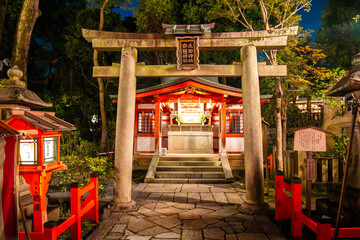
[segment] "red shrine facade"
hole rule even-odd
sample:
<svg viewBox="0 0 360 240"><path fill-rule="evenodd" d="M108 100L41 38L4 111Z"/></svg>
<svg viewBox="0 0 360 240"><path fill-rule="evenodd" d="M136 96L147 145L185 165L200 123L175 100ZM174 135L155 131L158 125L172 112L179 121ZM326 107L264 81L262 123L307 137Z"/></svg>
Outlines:
<svg viewBox="0 0 360 240"><path fill-rule="evenodd" d="M238 88L232 87L202 78L180 78L172 82L158 85L136 91L136 104L134 138L134 155L154 155L162 153L199 153L210 154L214 153L225 154L242 154L244 150L243 115L242 96L242 90ZM260 103L264 103L268 99L262 98Z"/></svg>

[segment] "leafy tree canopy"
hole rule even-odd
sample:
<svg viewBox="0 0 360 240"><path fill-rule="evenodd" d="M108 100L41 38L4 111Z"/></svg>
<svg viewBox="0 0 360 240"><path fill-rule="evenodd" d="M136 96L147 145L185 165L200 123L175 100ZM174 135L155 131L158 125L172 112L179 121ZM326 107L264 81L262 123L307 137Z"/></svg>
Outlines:
<svg viewBox="0 0 360 240"><path fill-rule="evenodd" d="M316 42L319 48L323 49L325 54L328 56L327 63L331 68L341 67L343 69L349 69L351 66L351 57L360 51L360 23L357 19L357 17L360 13L360 1L356 0L341 1L335 0L328 0L329 6L323 8L323 14L321 20L322 21L321 26L317 34Z"/></svg>

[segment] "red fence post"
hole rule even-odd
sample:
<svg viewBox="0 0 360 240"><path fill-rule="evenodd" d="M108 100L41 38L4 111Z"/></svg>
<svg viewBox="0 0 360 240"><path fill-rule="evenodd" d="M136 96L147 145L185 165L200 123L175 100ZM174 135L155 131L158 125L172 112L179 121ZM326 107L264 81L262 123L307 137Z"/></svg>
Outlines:
<svg viewBox="0 0 360 240"><path fill-rule="evenodd" d="M42 239L51 240L56 240L58 235L57 232L57 222L53 221L49 221L44 224L44 238Z"/></svg>
<svg viewBox="0 0 360 240"><path fill-rule="evenodd" d="M77 183L72 183L71 186L71 215L75 215L75 222L71 227L71 239L74 240L79 240L81 237L81 200L79 184Z"/></svg>
<svg viewBox="0 0 360 240"><path fill-rule="evenodd" d="M317 224L317 240L331 240L331 218L327 217L323 218L318 221Z"/></svg>
<svg viewBox="0 0 360 240"><path fill-rule="evenodd" d="M272 172L273 168L273 155L272 154L268 156L268 160L270 161L270 168Z"/></svg>
<svg viewBox="0 0 360 240"><path fill-rule="evenodd" d="M284 177L284 173L281 171L277 171L276 175L275 176L275 219L278 220L282 220L286 219L286 212L289 211L285 206L283 202L282 195L284 191L284 183L283 185Z"/></svg>
<svg viewBox="0 0 360 240"><path fill-rule="evenodd" d="M94 206L92 210L91 209L90 219L95 220L97 223L99 220L99 208L98 191L98 173L94 172L90 174L90 183L94 182L94 188L91 190L90 191L91 200L94 200Z"/></svg>
<svg viewBox="0 0 360 240"><path fill-rule="evenodd" d="M302 214L302 188L301 179L299 178L295 178L291 179L291 229L291 233L293 237L301 237L302 235L302 222L300 218L300 214Z"/></svg>

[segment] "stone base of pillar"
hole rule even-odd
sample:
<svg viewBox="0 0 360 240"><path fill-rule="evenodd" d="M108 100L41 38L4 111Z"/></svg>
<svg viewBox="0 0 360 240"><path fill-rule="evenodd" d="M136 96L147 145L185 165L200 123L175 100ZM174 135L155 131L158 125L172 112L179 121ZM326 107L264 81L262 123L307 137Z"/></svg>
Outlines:
<svg viewBox="0 0 360 240"><path fill-rule="evenodd" d="M269 205L267 203L259 204L253 204L245 202L243 202L239 208L243 211L248 213L255 214L265 214L267 213L269 209Z"/></svg>
<svg viewBox="0 0 360 240"><path fill-rule="evenodd" d="M111 211L114 212L123 211L127 211L132 210L136 208L136 202L133 200L129 202L112 202L111 205Z"/></svg>

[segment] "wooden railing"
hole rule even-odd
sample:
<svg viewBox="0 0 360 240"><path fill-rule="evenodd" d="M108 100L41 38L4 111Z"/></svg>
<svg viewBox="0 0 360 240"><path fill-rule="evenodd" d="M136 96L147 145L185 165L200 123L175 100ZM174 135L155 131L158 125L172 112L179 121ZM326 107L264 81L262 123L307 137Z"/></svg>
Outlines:
<svg viewBox="0 0 360 240"><path fill-rule="evenodd" d="M314 161L312 162L313 173L312 179L314 183L337 183L341 180L342 176L342 165L341 161L337 158L321 157L314 157ZM306 179L306 166L307 162L306 157L306 152L290 151L283 151L284 161L284 169L285 177L292 178L296 177L301 178L304 182Z"/></svg>
<svg viewBox="0 0 360 240"><path fill-rule="evenodd" d="M278 171L275 177L275 219L280 220L291 219L291 234L293 238L302 237L302 225L306 226L314 232L317 236L317 240L331 240L334 236L335 229L331 227L331 219L328 217L324 217L318 221L314 221L302 213L302 188L301 179L297 178L293 178L287 182L284 181L284 176L283 172ZM352 227L350 228L339 228L339 238L360 238L360 227ZM285 192L286 190L289 194L290 193L289 197Z"/></svg>
<svg viewBox="0 0 360 240"><path fill-rule="evenodd" d="M59 235L63 233L66 229L71 228L71 240L77 240L81 239L81 218L88 218L97 222L98 222L99 218L98 197L98 177L96 173L92 173L90 179L90 183L81 189L77 183L73 183L71 186L71 203L70 210L71 216L66 220L59 225L58 222L52 221L46 222L44 225L44 232L31 232L30 234L31 240L56 240ZM25 232L19 232L19 240L26 240ZM81 204L81 197L90 191L89 195Z"/></svg>
<svg viewBox="0 0 360 240"><path fill-rule="evenodd" d="M338 158L326 157L317 157L315 158L316 162L316 182L321 183L338 183L342 178L343 172L343 168L342 163Z"/></svg>

